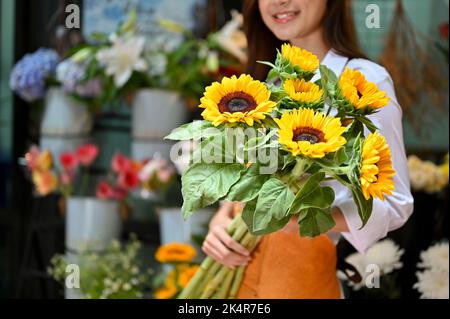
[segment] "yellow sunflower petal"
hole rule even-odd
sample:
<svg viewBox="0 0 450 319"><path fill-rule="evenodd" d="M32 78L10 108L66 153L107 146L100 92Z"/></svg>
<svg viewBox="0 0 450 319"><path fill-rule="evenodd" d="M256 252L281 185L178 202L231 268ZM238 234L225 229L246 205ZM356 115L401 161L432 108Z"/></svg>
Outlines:
<svg viewBox="0 0 450 319"><path fill-rule="evenodd" d="M360 180L364 197L367 199L374 198L378 198L384 201L384 195L392 195L392 192L395 188L393 178L395 171L392 167L392 163L390 150L385 138L376 132L368 136L363 145L362 156L361 173Z"/></svg>
<svg viewBox="0 0 450 319"><path fill-rule="evenodd" d="M345 127L342 127L339 120L314 111L311 109L300 108L299 110L295 109L289 112L284 113L280 119L274 119L279 127L279 143L294 155L300 155L313 158L322 158L328 153L337 152L346 142L345 138L341 136L345 130ZM302 137L298 142L296 137Z"/></svg>

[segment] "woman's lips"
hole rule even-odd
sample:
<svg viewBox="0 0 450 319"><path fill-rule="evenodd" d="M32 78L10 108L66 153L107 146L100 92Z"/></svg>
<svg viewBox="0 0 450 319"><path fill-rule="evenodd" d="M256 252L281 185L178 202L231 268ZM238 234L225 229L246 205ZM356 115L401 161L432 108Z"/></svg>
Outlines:
<svg viewBox="0 0 450 319"><path fill-rule="evenodd" d="M281 24L286 23L294 19L300 12L301 11L285 11L287 12L282 12L274 14L273 17L274 21Z"/></svg>

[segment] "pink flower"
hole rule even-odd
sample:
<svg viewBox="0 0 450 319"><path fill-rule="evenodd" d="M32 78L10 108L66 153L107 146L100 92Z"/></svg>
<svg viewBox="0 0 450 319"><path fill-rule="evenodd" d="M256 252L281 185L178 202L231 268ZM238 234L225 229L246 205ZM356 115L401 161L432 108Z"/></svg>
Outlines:
<svg viewBox="0 0 450 319"><path fill-rule="evenodd" d="M60 174L60 179L61 183L63 186L67 186L71 185L73 181L75 176L73 172L74 171L65 171Z"/></svg>
<svg viewBox="0 0 450 319"><path fill-rule="evenodd" d="M137 173L130 169L129 169L119 173L118 179L117 182L118 187L127 190L132 189L138 186L139 184L139 179Z"/></svg>
<svg viewBox="0 0 450 319"><path fill-rule="evenodd" d="M127 196L128 192L124 189L120 188L116 188L114 191L114 197L116 200L123 201Z"/></svg>
<svg viewBox="0 0 450 319"><path fill-rule="evenodd" d="M59 159L61 164L65 171L73 171L77 168L78 164L78 160L75 154L68 152L63 152L62 154L61 152Z"/></svg>
<svg viewBox="0 0 450 319"><path fill-rule="evenodd" d="M32 145L29 151L25 154L25 158L27 163L27 166L30 171L33 171L35 167L37 158L38 158L40 154L40 150L39 149L36 145Z"/></svg>
<svg viewBox="0 0 450 319"><path fill-rule="evenodd" d="M76 151L76 155L81 165L86 166L87 166L91 165L96 158L97 158L99 151L97 146L92 144L87 144L79 147Z"/></svg>
<svg viewBox="0 0 450 319"><path fill-rule="evenodd" d="M158 179L163 183L168 183L172 178L175 174L175 170L173 168L169 167L165 168L164 168L158 171L157 176L158 174Z"/></svg>
<svg viewBox="0 0 450 319"><path fill-rule="evenodd" d="M131 166L131 161L121 154L119 153L114 156L112 162L112 168L115 173L121 173L127 170L130 170Z"/></svg>
<svg viewBox="0 0 450 319"><path fill-rule="evenodd" d="M104 181L98 184L96 190L96 197L100 199L110 199L115 198L115 191L112 186L108 183Z"/></svg>

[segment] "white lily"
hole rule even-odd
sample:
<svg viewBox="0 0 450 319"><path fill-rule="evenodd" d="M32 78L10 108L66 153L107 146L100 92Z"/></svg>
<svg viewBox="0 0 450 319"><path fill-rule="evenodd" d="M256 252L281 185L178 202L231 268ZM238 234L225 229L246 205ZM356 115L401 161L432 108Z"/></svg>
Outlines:
<svg viewBox="0 0 450 319"><path fill-rule="evenodd" d="M106 67L106 74L114 77L114 83L119 88L123 86L130 78L134 70L135 71L145 71L147 67L147 64L141 56L144 48L145 40L143 37L131 37L129 38L113 37L112 42L113 44L111 48L101 50L97 53L96 57L99 62Z"/></svg>
<svg viewBox="0 0 450 319"><path fill-rule="evenodd" d="M238 13L236 10L231 11L232 19L225 24L215 35L215 39L222 48L234 56L242 63L247 63L247 56L245 52L247 45L247 41L245 35L240 29L243 24L243 18L242 14Z"/></svg>

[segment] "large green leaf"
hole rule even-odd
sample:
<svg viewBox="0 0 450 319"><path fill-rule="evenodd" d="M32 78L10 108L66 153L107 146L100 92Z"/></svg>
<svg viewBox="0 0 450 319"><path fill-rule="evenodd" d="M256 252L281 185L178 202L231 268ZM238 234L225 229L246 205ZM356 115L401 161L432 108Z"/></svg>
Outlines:
<svg viewBox="0 0 450 319"><path fill-rule="evenodd" d="M321 172L316 173L310 176L304 181L303 181L302 185L299 185L299 189L296 194L291 206L289 210L289 214L295 214L299 212L298 208L301 204L303 199L304 198L316 190L320 186L320 182L322 182L325 177L325 173Z"/></svg>
<svg viewBox="0 0 450 319"><path fill-rule="evenodd" d="M245 166L238 164L216 164L194 164L188 169L182 177L182 193L184 201L182 209L185 218L189 217L194 211L214 203L226 195L234 184L238 181Z"/></svg>
<svg viewBox="0 0 450 319"><path fill-rule="evenodd" d="M290 215L280 220L272 219L263 230L256 230L253 228L254 222L254 214L256 209L257 199L255 199L246 203L242 213L242 217L244 221L253 235L263 235L271 233L279 230L283 228L290 220Z"/></svg>
<svg viewBox="0 0 450 319"><path fill-rule="evenodd" d="M225 200L247 202L252 200L257 197L260 190L264 184L270 177L270 175L260 173L260 166L258 163L254 163L249 169L247 169L238 182L232 186L228 194L225 198Z"/></svg>
<svg viewBox="0 0 450 319"><path fill-rule="evenodd" d="M327 232L335 226L335 222L331 214L331 208L325 209L309 208L302 211L299 215L298 224L299 222L300 235L303 236L314 237Z"/></svg>
<svg viewBox="0 0 450 319"><path fill-rule="evenodd" d="M260 231L265 229L273 219L280 220L284 219L287 215L289 209L294 199L294 195L287 185L278 179L276 178L270 178L263 186L260 190L254 214L253 225L252 229L255 231Z"/></svg>
<svg viewBox="0 0 450 319"><path fill-rule="evenodd" d="M168 135L163 139L176 140L190 140L192 139L197 140L204 137L214 136L220 134L221 129L214 127L209 121L199 120L200 121L195 121L180 126L180 127L176 128Z"/></svg>
<svg viewBox="0 0 450 319"><path fill-rule="evenodd" d="M291 208L290 212L299 212L305 209L314 208L325 209L331 207L334 201L335 195L333 189L330 187L318 187L312 192L304 197L299 201L294 202Z"/></svg>

